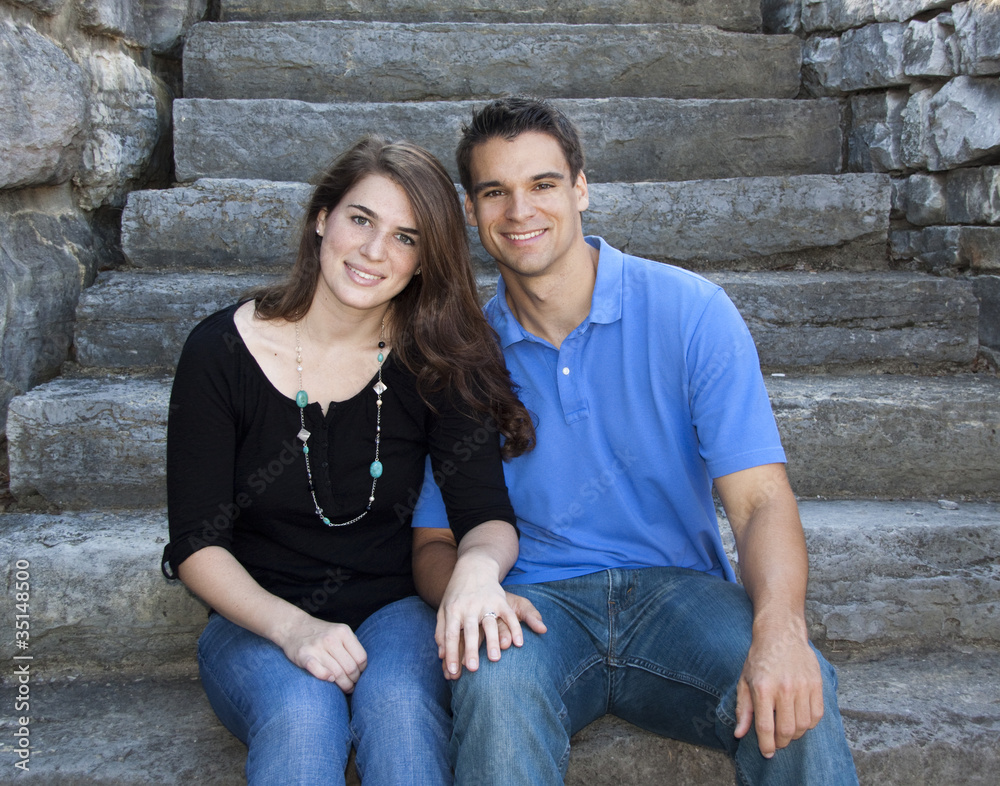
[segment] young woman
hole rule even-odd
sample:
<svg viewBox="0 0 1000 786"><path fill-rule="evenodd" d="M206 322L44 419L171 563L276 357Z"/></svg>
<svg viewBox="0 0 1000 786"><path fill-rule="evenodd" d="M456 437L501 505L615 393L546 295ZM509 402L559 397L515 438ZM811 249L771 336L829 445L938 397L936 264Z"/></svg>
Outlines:
<svg viewBox="0 0 1000 786"><path fill-rule="evenodd" d="M342 784L352 741L360 777L373 784L449 783L450 694L438 664L434 612L415 596L410 523L429 454L461 550L448 609L472 627L500 616L513 630L517 623L497 583L516 558L516 533L500 460L531 448L534 436L530 418L511 388L501 352L479 309L460 204L451 180L436 158L417 146L367 137L345 153L321 177L307 210L296 263L288 281L209 317L191 332L179 362L171 398L167 448L170 542L164 551L164 573L178 577L213 610L199 643L199 669L208 698L223 724L248 745L247 776L250 784Z"/></svg>

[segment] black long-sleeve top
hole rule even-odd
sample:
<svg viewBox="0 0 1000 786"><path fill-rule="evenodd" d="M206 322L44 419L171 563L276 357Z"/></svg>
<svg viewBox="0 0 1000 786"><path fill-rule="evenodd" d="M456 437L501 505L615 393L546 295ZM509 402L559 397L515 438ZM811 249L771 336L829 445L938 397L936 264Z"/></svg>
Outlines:
<svg viewBox="0 0 1000 786"><path fill-rule="evenodd" d="M297 404L274 387L245 346L233 320L238 303L205 319L191 332L180 357L171 394L167 446L168 509L170 541L164 551L164 571L170 576L189 555L211 544L228 549L263 588L320 618L356 626L381 606L415 593L411 567L411 516L422 486L426 457L429 453L457 540L481 522L497 519L516 524L503 476L497 432L453 404L445 393L432 397L436 415L416 392L415 376L390 354L381 369L384 383L380 456L383 467L371 511L356 524L328 528L318 518L309 492ZM349 400L331 403L324 417L319 403L311 402L304 412L318 502L333 523L350 520L365 510L371 490L369 467L375 456L376 398L371 383Z"/></svg>

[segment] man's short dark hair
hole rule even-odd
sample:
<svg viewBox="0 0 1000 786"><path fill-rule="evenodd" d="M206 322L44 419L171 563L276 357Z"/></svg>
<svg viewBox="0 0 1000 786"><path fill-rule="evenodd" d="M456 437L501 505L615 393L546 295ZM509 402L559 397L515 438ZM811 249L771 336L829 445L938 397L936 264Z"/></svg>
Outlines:
<svg viewBox="0 0 1000 786"><path fill-rule="evenodd" d="M575 182L584 165L584 155L576 127L567 116L544 100L518 96L495 99L474 113L471 122L462 126L462 136L456 152L456 157L461 183L467 194L471 195L471 156L474 148L494 138L513 139L525 132L537 132L550 135L560 144L570 170L571 181Z"/></svg>

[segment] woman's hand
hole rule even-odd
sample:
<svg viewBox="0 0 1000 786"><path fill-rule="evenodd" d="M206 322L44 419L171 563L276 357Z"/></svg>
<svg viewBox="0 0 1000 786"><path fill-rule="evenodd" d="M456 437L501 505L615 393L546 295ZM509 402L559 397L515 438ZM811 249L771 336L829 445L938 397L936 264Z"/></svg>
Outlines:
<svg viewBox="0 0 1000 786"><path fill-rule="evenodd" d="M327 622L306 615L297 619L280 636L278 643L290 661L319 679L336 683L346 695L351 693L367 664L367 654L351 628L344 624Z"/></svg>

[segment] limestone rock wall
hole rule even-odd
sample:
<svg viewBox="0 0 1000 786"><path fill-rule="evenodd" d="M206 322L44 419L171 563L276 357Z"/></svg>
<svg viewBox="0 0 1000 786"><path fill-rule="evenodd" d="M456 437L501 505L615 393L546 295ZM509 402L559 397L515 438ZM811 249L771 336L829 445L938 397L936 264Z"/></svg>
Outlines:
<svg viewBox="0 0 1000 786"><path fill-rule="evenodd" d="M981 304L980 338L984 346L1000 349L1000 327L996 323L1000 301L1000 0L763 0L764 28L771 32L795 32L803 38L803 91L810 96L838 97L849 106L847 164L849 171L890 173L894 179L893 224L889 251L897 265L950 275L974 275Z"/></svg>
<svg viewBox="0 0 1000 786"><path fill-rule="evenodd" d="M124 199L133 188L169 183L171 178L170 111L183 37L187 27L206 17L209 0L0 0L0 259L0 436L5 430L7 405L12 397L57 374L70 352L74 315L80 290L91 282L98 268L113 267L120 256L118 232Z"/></svg>

